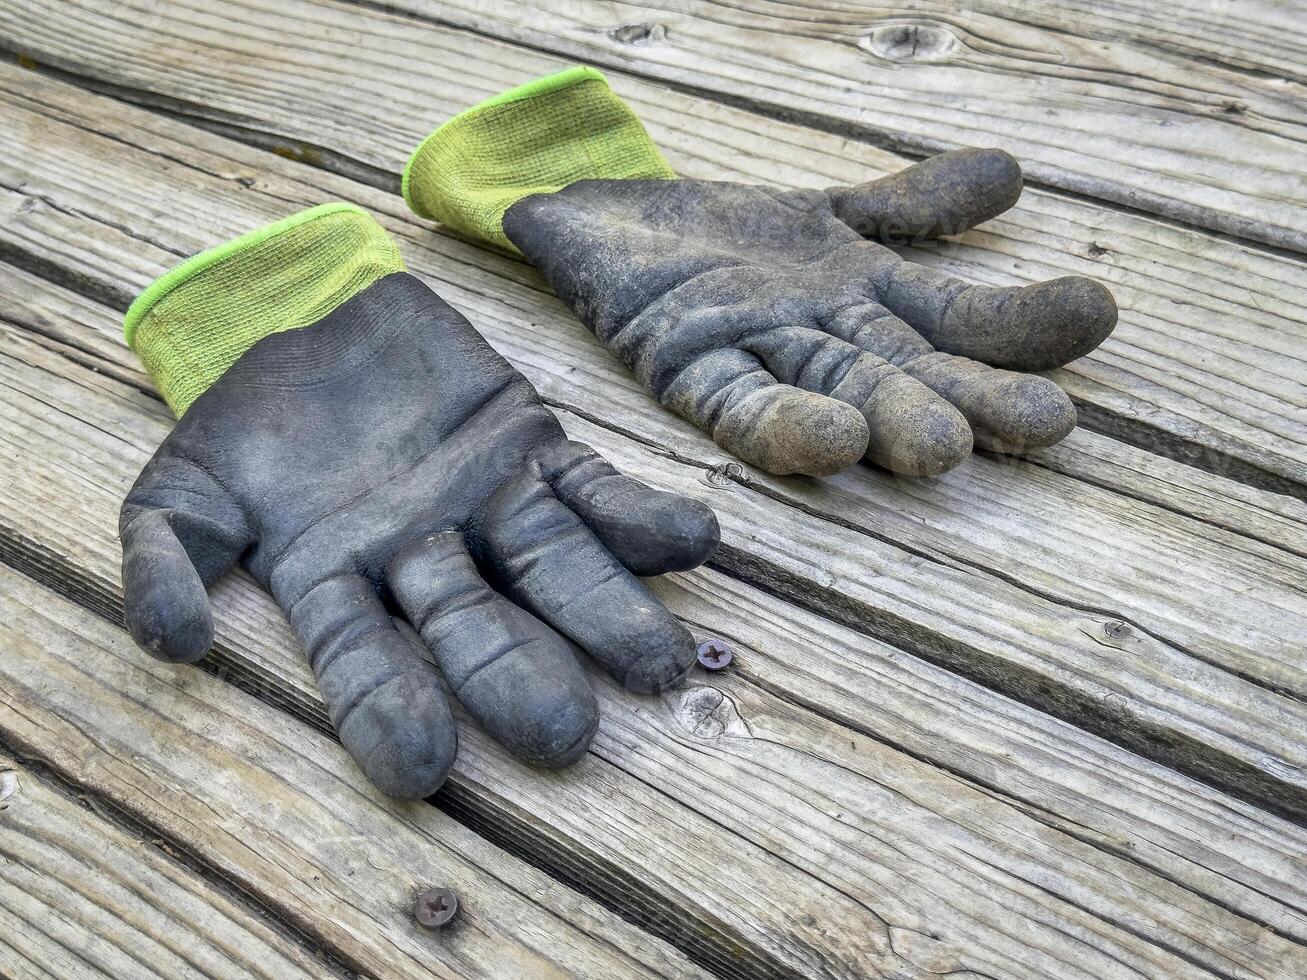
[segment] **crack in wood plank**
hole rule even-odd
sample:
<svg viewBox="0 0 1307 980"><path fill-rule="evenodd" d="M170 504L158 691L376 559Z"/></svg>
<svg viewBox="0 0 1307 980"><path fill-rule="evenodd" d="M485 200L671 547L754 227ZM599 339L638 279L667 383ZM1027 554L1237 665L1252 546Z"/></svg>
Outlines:
<svg viewBox="0 0 1307 980"><path fill-rule="evenodd" d="M22 911L33 947L65 938L45 927L47 913L58 909L43 903L60 892L75 894L78 912L71 933L81 951L98 954L96 930L109 938L120 951L132 946L158 950L144 960L134 956L133 975L215 977L359 977L359 966L342 961L316 937L294 930L260 899L194 858L183 842L165 838L94 791L68 782L40 761L29 758L0 739L0 775L9 791L5 798L20 810L0 817L0 853L39 877L40 885L19 881L11 873L0 881L0 908L12 914ZM86 964L109 976L116 957L111 953ZM61 959L60 949L43 948L40 955L47 970ZM180 957L190 969L178 969L173 957Z"/></svg>
<svg viewBox="0 0 1307 980"><path fill-rule="evenodd" d="M1299 362L1271 355L1294 307L1271 297L1302 281L1301 262L1286 263L1192 230L1174 229L1034 191L1015 211L948 247L950 264L985 281L1075 273L1097 275L1116 287L1123 311L1122 325L1104 348L1056 375L1081 410L1083 425L1200 467L1284 494L1307 497L1307 433L1300 414L1307 401L1305 378L1274 379L1277 367ZM279 44L276 52L290 78L318 77L328 65L331 83L307 87L197 62L186 48L185 71L202 73L203 88L176 85L173 71L180 55L157 43L137 50L129 24L110 36L69 7L59 8L82 29L61 32L14 17L13 28L58 71L148 105L166 104L194 118L250 120L230 135L290 152L304 139L313 150L306 160L392 190L406 151L434 122L514 81L558 66L557 58L525 57L522 49L452 28L421 29L413 20L358 11L324 0L294 0L273 14L232 5L232 19L217 27L197 11L178 4L173 27L200 46L216 43L254 54L264 33L316 39L310 52ZM862 179L867 170L900 165L886 155L851 164L846 141L769 122L721 106L719 92L689 98L628 77L617 79L679 170L693 176L814 184ZM376 78L366 67L380 58L391 91L385 120L359 110L377 98ZM1256 282L1266 302L1251 293L1243 301L1259 312L1251 318L1238 310L1234 292ZM1220 367L1253 357L1238 377L1217 377ZM481 77L501 62L505 78L498 83ZM1178 318L1185 331L1169 331L1166 317ZM452 80L440 66L464 63ZM1042 253L1022 238L1041 238ZM995 237L1011 222L1021 230ZM1233 334L1221 325L1237 322L1241 329Z"/></svg>
<svg viewBox="0 0 1307 980"><path fill-rule="evenodd" d="M285 636L285 626L276 622L277 613L270 610L259 614L259 621L261 625L251 627L259 636L267 638L262 642L275 645L279 642L285 642L293 649L293 642L286 639L279 641L278 637ZM231 607L228 600L234 596L230 589L224 593L220 590L215 599L224 611L220 619L220 627L224 635L224 649L236 649L243 645L239 643L234 647L230 646L231 642L230 630L225 624L230 621L231 613L237 610ZM485 808L484 795L490 786L496 786L491 798L503 792L502 779L490 779L480 778L467 785L477 787L473 790L469 790L470 797L474 798L481 797L481 809ZM85 378L85 382L93 387L82 388L83 393L76 396L79 403L83 405L83 412L90 408L87 398L95 388L108 388L112 389L115 383L108 379L102 378ZM774 737L768 736L762 741L775 745L787 745L792 744L803 747L803 751L811 753L814 742L814 732L810 731L801 738L791 740L787 738L784 743L779 743ZM116 585L113 581L112 561L108 561L108 567L102 567L102 571L95 576L105 583L102 587L112 593L116 592ZM148 448L152 440L148 433L142 432L138 436L134 436L133 440L138 447L136 452L141 453L148 452ZM502 810L504 804L492 804L491 809L499 809L503 812L516 814L516 821L521 822L527 818L519 806L510 804L507 810ZM645 738L636 738L630 739L623 737L614 742L605 743L615 749L618 744L634 747L643 744L647 744ZM159 421L156 425L164 425L162 410L156 401L152 400L144 403L149 409L150 414ZM606 716L614 723L620 718L623 725L629 724L625 720L628 716L624 710L619 712L615 717L611 710L606 709ZM911 928L898 923L895 928L899 937L895 943L906 941L903 937L907 935ZM690 798L697 800L712 799L711 794L705 795L705 790L701 788L697 790L692 790ZM247 584L243 585L239 580L229 584L234 587L239 587L234 591L250 593L254 590ZM678 834L683 834L685 825L684 818L678 818L674 821ZM536 833L544 832L546 838L552 836L556 838L558 829L550 830L541 827ZM529 846L533 850L539 849L541 853L549 854L549 849L541 847L532 839ZM784 765L779 767L772 767L771 772L791 771L794 766ZM836 763L845 773L852 772L847 761ZM478 753L477 761L482 766L488 761L493 761L493 757L483 757ZM126 460L124 479L130 479L131 462ZM64 373L76 374L79 369L71 365L64 369ZM297 664L296 669L296 675L300 677L304 676L304 669L302 664ZM111 488L105 505L111 508L114 492ZM597 870L592 859L586 864L592 874ZM739 762L732 762L729 767L730 771L734 772L739 769ZM299 683L311 691L311 681L304 679ZM267 611L268 605L265 598L256 604ZM51 388L51 381L40 384L40 389L45 390ZM626 702L620 700L610 707L626 707ZM510 826L510 834L522 839L521 831L513 831ZM888 774L893 772L903 764L897 764L895 768L882 770ZM631 909L632 914L637 916L641 914L637 906ZM261 654L255 654L256 659L262 659L267 656L266 652ZM602 754L606 752L605 744L601 743L599 750ZM77 575L83 574L75 570L63 573ZM649 833L648 826L642 826L641 833ZM682 772L686 768L682 765L675 768L677 772ZM33 360L34 351L25 358L29 361ZM658 792L665 798L666 791L665 787ZM626 769L631 764L626 762L619 768ZM101 413L97 412L91 412L91 417L95 418ZM619 759L624 757L620 754L608 757ZM44 481L47 485L51 477L44 477ZM648 776L641 778L642 783L646 783ZM583 804L577 810L586 811ZM859 798L863 795L865 791L859 791ZM115 438L115 442L121 444L121 440ZM111 430L115 427L110 425L106 427ZM281 658L279 662L286 663L285 659ZM120 450L114 455L122 455ZM465 756L468 748L465 743ZM30 529L22 533L31 533ZM842 739L848 736L838 736ZM112 520L107 522L111 526ZM833 734L827 738L834 738ZM884 901L883 897L877 901ZM96 527L100 524L97 520ZM114 600L116 606L116 594ZM893 948L898 949L896 944Z"/></svg>

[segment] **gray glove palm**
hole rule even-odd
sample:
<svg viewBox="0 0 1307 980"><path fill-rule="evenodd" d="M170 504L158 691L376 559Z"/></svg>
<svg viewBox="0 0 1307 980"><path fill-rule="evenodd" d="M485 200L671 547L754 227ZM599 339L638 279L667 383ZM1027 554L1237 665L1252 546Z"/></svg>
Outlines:
<svg viewBox="0 0 1307 980"><path fill-rule="evenodd" d="M780 191L758 186L685 180L582 180L554 193L528 196L506 210L503 230L603 344L634 372L663 405L709 432L723 448L773 473L833 474L862 456L899 474L938 474L959 463L975 446L1016 452L1057 442L1075 426L1075 408L1053 381L1021 372L1057 367L1096 348L1116 324L1111 294L1092 280L1070 277L1020 288L973 285L910 262L865 236L932 236L964 229L1014 204L1022 183L1016 162L999 151L956 151L874 184L828 191Z"/></svg>
<svg viewBox="0 0 1307 980"><path fill-rule="evenodd" d="M586 446L569 441L527 380L495 353L464 318L403 269L384 231L358 210L335 205L296 217L294 225L218 261L193 260L189 276L148 301L134 340L165 392L192 378L206 338L263 323L233 362L193 400L129 493L120 514L127 624L140 646L167 660L190 661L205 655L214 634L205 588L239 560L284 609L308 656L336 730L365 773L387 794L427 796L441 784L454 758L456 737L439 675L473 716L515 754L537 765L562 766L583 755L598 723L597 703L571 644L584 648L628 688L646 693L679 682L695 658L694 640L635 576L693 567L717 544L717 522L707 507L624 478ZM396 627L394 613L419 631L426 649ZM300 328L285 330L287 315L313 307Z"/></svg>
<svg viewBox="0 0 1307 980"><path fill-rule="evenodd" d="M1076 424L1073 404L1052 381L1024 373L1059 366L1097 347L1116 325L1112 295L1094 281L1073 276L1016 289L971 285L900 258L880 241L935 237L965 230L1013 206L1022 190L1021 170L1010 156L994 149L949 152L879 181L823 191L781 191L761 186L677 179L630 110L594 69L578 67L521 86L463 112L432 133L415 151L404 173L403 192L414 210L500 248L518 251L537 267L572 310L665 406L709 432L723 448L774 473L831 474L864 457L904 475L939 474L965 459L973 447L1018 452L1058 441Z"/></svg>

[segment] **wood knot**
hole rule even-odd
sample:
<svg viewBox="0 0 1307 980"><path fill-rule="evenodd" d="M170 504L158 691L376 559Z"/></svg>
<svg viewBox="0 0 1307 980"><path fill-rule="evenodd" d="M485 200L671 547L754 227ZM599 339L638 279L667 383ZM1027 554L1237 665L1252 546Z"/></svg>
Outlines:
<svg viewBox="0 0 1307 980"><path fill-rule="evenodd" d="M642 23L625 25L614 29L610 33L610 37L618 43L630 45L642 45L656 43L664 39L666 35L666 29L663 25L655 23Z"/></svg>
<svg viewBox="0 0 1307 980"><path fill-rule="evenodd" d="M719 689L708 686L684 688L667 696L666 701L676 721L684 731L701 739L716 739L724 736L747 737L751 734L732 699Z"/></svg>
<svg viewBox="0 0 1307 980"><path fill-rule="evenodd" d="M958 46L958 38L947 26L929 23L896 21L877 25L860 41L860 47L879 58L894 62L935 62L947 59Z"/></svg>
<svg viewBox="0 0 1307 980"><path fill-rule="evenodd" d="M1094 618L1088 618L1076 623L1077 630L1098 644L1120 651L1134 651L1141 654L1147 652L1146 639L1127 622L1115 619L1101 620Z"/></svg>
<svg viewBox="0 0 1307 980"><path fill-rule="evenodd" d="M1121 621L1109 621L1103 624L1104 635L1111 640L1119 640L1128 637L1131 633L1130 628L1127 624Z"/></svg>

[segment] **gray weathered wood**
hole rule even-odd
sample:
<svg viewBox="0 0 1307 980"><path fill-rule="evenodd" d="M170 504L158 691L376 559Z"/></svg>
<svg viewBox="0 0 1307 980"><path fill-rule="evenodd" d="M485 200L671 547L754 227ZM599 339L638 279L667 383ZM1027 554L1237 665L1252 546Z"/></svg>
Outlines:
<svg viewBox="0 0 1307 980"><path fill-rule="evenodd" d="M916 658L709 570L656 580L653 587L701 634L727 636L741 655L736 667L749 681L952 772L1112 854L1123 855L1286 934L1307 939L1307 832L989 691ZM42 325L40 346L68 357L64 343L48 338L43 325L63 320L65 338L84 337L92 350L118 329L115 315L45 281L0 264L0 292L25 298L10 316ZM84 543L69 559L88 563L70 573L46 568L66 589L73 581L97 583L92 604L116 611L116 585L112 560ZM31 520L29 535L46 553L62 553L69 545L41 521ZM32 480L57 489L66 483L57 469ZM31 362L57 372L59 362L32 354ZM1213 519L1240 520L1244 512L1225 509ZM233 594L225 589L217 601L223 614ZM120 346L116 357L126 363L132 356ZM240 637L226 636L223 643L238 646ZM620 699L611 710L627 710Z"/></svg>
<svg viewBox="0 0 1307 980"><path fill-rule="evenodd" d="M95 812L93 803L79 803L20 763L0 755L0 951L0 970L15 976L81 977L234 978L317 978L343 975L322 957L269 927L265 914L244 905L197 872L178 862L164 843L127 832ZM6 573L3 585L30 599L50 594L13 573Z"/></svg>
<svg viewBox="0 0 1307 980"><path fill-rule="evenodd" d="M158 663L141 656L126 634L7 568L0 568L0 637L7 655L0 662L0 732L15 750L38 758L87 794L129 814L320 941L353 968L381 976L698 976L675 951L495 847L427 804L389 802L355 776L344 750L320 734L201 671ZM451 886L463 897L458 924L437 934L425 930L411 917L415 895L434 884ZM162 953L141 951L150 966L167 970Z"/></svg>
<svg viewBox="0 0 1307 980"><path fill-rule="evenodd" d="M1204 233L1032 190L1012 212L942 249L917 255L983 281L1006 282L1069 274L1093 275L1111 284L1122 308L1122 322L1105 347L1056 375L1077 401L1086 425L1209 469L1298 496L1307 495L1307 379L1301 355L1307 340L1299 311L1307 304L1307 280L1300 260L1269 255ZM205 0L168 4L168 31L156 32L159 12L112 0L73 4L14 4L0 12L0 21L26 56L276 148L278 152L394 187L405 156L427 130L473 102L562 65L565 61L471 34L322 0L292 0L274 7L246 2L225 4L220 14ZM678 171L688 176L810 186L857 181L905 166L906 160L883 151L619 75L613 81L647 123ZM1242 165L1261 158L1246 141L1230 144ZM600 30L589 39L602 47L646 51L612 41ZM468 4L442 6L454 19L471 17ZM591 14L599 5L567 3L568 9ZM486 18L508 7L476 5ZM1098 146L1097 136L1072 146Z"/></svg>
<svg viewBox="0 0 1307 980"><path fill-rule="evenodd" d="M1305 53L1301 11L1265 0L1190 4L1174 12L1169 33L1208 37L1206 51L1195 57L1194 43L1159 45L1154 26L1161 16L1156 6L1148 27L1133 27L1130 16L1143 2L1072 7L1017 0L985 0L967 5L931 0L903 8L867 0L838 6L816 0L762 6L659 0L614 5L601 0L483 3L472 0L400 0L389 8L413 12L442 25L453 24L705 92L779 118L799 118L867 141L924 154L964 145L1000 145L1021 157L1029 175L1041 183L1302 253L1307 251L1307 183L1300 162L1307 136ZM1276 35L1281 57L1264 58L1261 37Z"/></svg>
<svg viewBox="0 0 1307 980"><path fill-rule="evenodd" d="M1284 729L1245 739L1259 705L1240 700L1249 684L1301 694L1305 677L1279 631L1304 632L1294 595L1304 580L1303 506L1087 433L1011 472L992 459L935 488L847 477L815 487L730 466L703 438L661 413L565 320L519 267L417 232L391 201L371 203L418 259L414 267L466 310L545 392L574 436L590 440L633 474L710 499L728 518L720 569L664 579L655 586L693 626L730 636L741 655L735 673L655 701L631 700L598 678L607 718L590 760L562 780L521 771L474 732L443 806L723 974L917 975L940 972L981 974L1298 976L1304 972L1303 830L958 677L947 665L1264 802L1299 810L1301 764ZM0 167L1 251L86 295L82 297L0 264L0 286L22 297L0 305L0 387L0 457L18 478L0 492L0 555L110 618L119 612L111 513L124 485L166 426L147 380L114 339L113 317L90 296L122 306L134 285L196 248L326 194L375 198L354 184L317 178L102 104L80 112L58 97L27 115L33 130L61 117L73 166ZM1126 347L1107 378L1063 377L1094 426L1259 485L1293 489L1303 395L1297 335L1227 351L1248 359L1232 369L1171 341ZM2 571L0 594L36 596L0 611L0 641L38 669L33 679L0 662L0 702L40 707L0 718L0 737L48 755L111 806L172 805L173 761L124 756L121 746L157 735L157 666L146 662L145 704L123 670L89 719L66 693L105 682L86 667L140 655L114 630ZM322 709L278 615L242 575L216 590L223 625L215 671L318 726ZM1038 246L984 243L943 257L987 279L1001 263L1047 263L1047 228L1066 225L1060 201L1054 215L1025 227ZM542 902L590 940L621 946L626 927L563 888ZM631 962L576 952L590 973L692 970L685 959L635 932L641 950ZM289 154L390 187L389 165L369 169L336 137ZM132 100L150 88L197 97L182 110L205 117L232 91L210 67L186 84L133 85ZM124 179L124 209L89 200L77 167L102 179L149 165L167 179ZM975 629L915 595L962 583L960 603L998 606ZM339 66L341 21L306 32L305 56L324 77ZM755 590L744 578L928 655L933 664ZM264 145L289 133L261 106L227 130ZM1077 612L1121 651L1096 664L1083 635L1054 646ZM692 168L707 145L675 105L661 107ZM400 24L411 42L415 25L364 11L356 48ZM498 975L572 968L510 956L477 968ZM715 177L779 164L747 156L704 163ZM690 98L693 119L750 122L747 114ZM168 79L203 62L186 25ZM1145 247L1124 259L1092 238L1093 262L1158 264ZM190 708L194 686L169 673L163 705ZM305 85L349 103L369 97L349 70L349 85ZM228 45L252 24L239 13L207 23ZM465 65L492 51L539 62L538 55L476 39ZM94 766L155 768L146 779L106 779ZM259 767L266 756L243 737L225 748ZM490 861L470 863L522 889L523 877ZM848 164L794 168L801 185ZM491 91L518 80L488 58ZM145 12L156 37L170 35L157 4ZM539 930L510 915L534 956ZM255 866L240 886L266 889L267 868ZM705 881L705 869L735 871L744 882ZM1215 598L1214 634L1193 627ZM125 57L153 70L127 32ZM288 89L284 111L315 121ZM794 922L794 905L822 909L821 917ZM0 929L2 972L16 948ZM818 39L841 15L814 15ZM198 246L176 226L205 224ZM304 908L273 913L304 927ZM1103 684L1114 670L1136 686ZM106 71L77 71L103 85Z"/></svg>
<svg viewBox="0 0 1307 980"><path fill-rule="evenodd" d="M735 579L709 572L655 583L655 590L688 622L729 639L739 657L737 669L753 682L952 772L1021 807L1033 817L1114 854L1145 864L1164 876L1235 907L1302 941L1307 891L1307 832L1140 758L889 646L758 592Z"/></svg>
<svg viewBox="0 0 1307 980"><path fill-rule="evenodd" d="M550 842L543 852L595 876L623 871L634 879L627 896L676 896L681 914L712 915L767 950L758 963L853 976L916 967L1001 973L1018 963L1027 972L1116 976L1122 958L1148 973L1182 968L1118 934L1120 916L1129 914L1132 932L1161 930L1164 945L1209 970L1236 950L1240 962L1219 967L1277 974L1307 951L1237 917L1189 890L1056 827L1046 818L801 708L743 674L693 685L660 701L630 698L597 677L606 719L590 761L566 774L532 773L508 761L480 733L466 727L454 787L459 806L485 811L511 838ZM4 454L20 476L11 498L0 500L0 537L9 556L46 555L29 567L112 614L119 601L111 528L119 487L93 487L78 478L85 460L124 486L167 424L161 404L14 334L0 360L10 443ZM240 576L218 593L221 667L233 662L232 647L244 647L266 677L288 676L311 698L311 684L277 611ZM648 475L647 451L614 452L612 435L569 417L568 431L598 444L633 471ZM1302 914L1280 905L1270 916L1300 932ZM823 910L816 922L792 917L795 904ZM66 536L62 510L80 513L76 536ZM739 612L714 623L734 628ZM755 594L751 606L776 605Z"/></svg>
<svg viewBox="0 0 1307 980"><path fill-rule="evenodd" d="M1255 489L1241 483L1160 457L1143 453L1112 438L1078 429L1066 440L1041 452L1029 462L1198 519L1219 528L1224 528L1302 556L1307 555L1307 504L1297 499Z"/></svg>
<svg viewBox="0 0 1307 980"><path fill-rule="evenodd" d="M1292 638L1302 630L1302 558L1235 536L1231 555L1212 548L1222 530L1073 479L1046 491L1052 470L1009 468L978 458L937 485L912 485L966 546L927 526L888 478L861 467L830 481L779 480L742 469L751 487L709 497L731 529L719 560L722 567L1165 761L1292 812L1307 809L1307 785L1300 732L1307 707L1273 689L1301 690L1302 677ZM229 141L16 69L0 72L6 110L19 123L0 168L16 218L0 228L2 247L121 302L184 254L326 197L348 195L377 211L404 245L414 270L431 278L556 403L658 444L691 464L667 470L690 491L707 493L695 474L724 459L701 435L660 410L583 333L524 267L420 228L393 197L329 174L307 171ZM1143 590L1168 565L1191 575L1185 589ZM967 483L990 501L984 509L948 504ZM1124 583L1113 570L1129 561L1146 576ZM1247 580L1230 589L1227 566ZM1062 494L1079 501L1080 511L1058 504Z"/></svg>
<svg viewBox="0 0 1307 980"><path fill-rule="evenodd" d="M1001 143L1019 152L1040 181L1206 226L1301 250L1306 227L1299 213L1307 195L1296 159L1303 143L1306 37L1292 7L1263 0L1214 0L1177 10L1139 0L1051 5L1007 0L981 0L961 6L936 0L914 4L910 11L878 2L742 5L662 0L617 5L599 0L555 0L545 3L402 0L386 9L411 12L439 29L450 25L671 82L787 118L801 117L879 144L892 144L920 153L966 143ZM63 14L74 36L97 33L102 7ZM39 21L14 34L13 49L30 54L43 45ZM158 10L142 0L122 6L121 19L153 26Z"/></svg>

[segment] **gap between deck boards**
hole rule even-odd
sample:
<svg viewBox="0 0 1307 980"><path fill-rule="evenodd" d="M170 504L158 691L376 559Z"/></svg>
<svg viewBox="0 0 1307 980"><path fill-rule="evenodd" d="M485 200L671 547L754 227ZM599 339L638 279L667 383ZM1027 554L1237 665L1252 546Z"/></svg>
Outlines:
<svg viewBox="0 0 1307 980"><path fill-rule="evenodd" d="M121 303L122 297L115 296L114 299L115 305L120 305L118 306L125 305ZM600 422L600 424L608 424L606 423Z"/></svg>
<svg viewBox="0 0 1307 980"><path fill-rule="evenodd" d="M699 976L701 971L670 946L535 871L421 801L392 802L354 774L344 749L233 688L189 668L142 658L129 636L18 573L0 565L4 641L28 659L0 664L6 703L24 707L1 712L8 742L65 779L185 851L198 851L206 867L336 952L340 960L374 976L581 974L601 978L616 975ZM419 891L437 882L459 890L465 907L452 927L430 934L413 921L412 902Z"/></svg>
<svg viewBox="0 0 1307 980"><path fill-rule="evenodd" d="M1096 724L1095 727L1109 738L1120 738L1118 719L1114 716L1101 720L1101 724ZM957 665L961 664L965 673L968 664L968 658L965 651L960 652L952 651L943 662L957 670ZM877 631L883 627L883 617L873 616L872 625L872 633L879 635ZM865 628L868 622L863 613L857 613L857 618L851 621L860 628ZM937 646L932 641L922 647L922 651L929 654L933 652L938 656ZM1150 753L1158 746L1151 737L1135 745L1143 744L1147 746ZM1201 766L1196 770L1191 770L1201 773L1206 779L1212 776L1211 770ZM1081 709L1072 707L1067 717L1078 719L1084 716L1077 712ZM1270 802L1263 791L1253 796L1264 804ZM763 581L781 581L784 576L774 576L769 573ZM899 633L892 631L883 635L892 640L900 638ZM1176 758L1175 752L1161 756L1169 759L1174 763ZM1226 778L1226 785L1230 785L1229 780L1235 777L1226 775L1228 777L1217 777L1217 782L1221 784L1222 778ZM797 594L801 601L805 601L805 593L801 587ZM829 609L819 605L813 608L829 613ZM988 683L990 679L987 675L979 675L984 682ZM1041 701L1036 704L1041 707L1047 707L1047 702ZM1020 696L1020 686L1012 691ZM920 638L919 632L914 629L913 636ZM1081 708L1089 703L1081 701ZM1237 790L1238 780L1234 780L1234 784ZM1168 740L1162 739L1162 745L1166 744Z"/></svg>
<svg viewBox="0 0 1307 980"><path fill-rule="evenodd" d="M567 867L543 862L537 852L545 850L514 839L515 830L506 829L493 813L488 813L476 798L455 785L432 801L507 849L613 908L619 904L610 895ZM1014 804L1052 828L1058 828L1091 846L1103 847L1120 858L1140 864L1139 855L1107 847L1102 839L1096 840L1087 828L1080 828L1090 836L1082 836L1069 829L1069 820L1032 802L1013 796L996 783L973 783L974 775L938 758L930 758L897 741L889 740L869 728L857 726L851 718L833 719L919 761L945 769L964 781L982 787L997 799ZM254 692L259 698L317 727L326 734L334 736L329 723L317 705L307 705L271 696L275 688L264 679L253 681L232 651L218 648L218 662L204 661L200 666L216 676ZM81 577L70 567L47 583L116 623L122 619L116 602L100 599L94 589L84 591L67 588ZM13 324L53 342L50 349L98 371L125 373L115 362L101 361L88 365L83 361L90 353L71 348L29 324ZM820 714L823 706L796 699L796 692L753 679L775 696ZM43 563L38 566L19 561L24 568L45 580L52 567ZM143 384L130 377L118 378L126 383L133 383L157 403L158 399L148 384ZM638 891L638 885L627 885L628 894ZM1161 869L1142 864L1155 872L1165 874ZM1248 914L1229 907L1233 914ZM615 880L625 876L609 874Z"/></svg>
<svg viewBox="0 0 1307 980"><path fill-rule="evenodd" d="M162 415L164 414L161 407L156 400L154 403L157 407L157 414ZM116 603L110 600L110 605L116 608ZM629 892L627 895L623 896L626 900L630 898ZM620 885L615 885L612 887L620 889ZM1053 825L1045 824L1049 827ZM637 913L637 915L641 915L643 913Z"/></svg>
<svg viewBox="0 0 1307 980"><path fill-rule="evenodd" d="M327 940L282 917L277 907L255 892L243 888L203 859L187 842L125 810L114 800L90 787L78 783L43 759L39 747L14 745L0 731L0 771L5 770L5 757L24 769L23 778L38 780L47 789L76 807L103 820L126 837L151 851L161 861L173 864L191 874L260 920L286 942L292 944L314 960L324 974L345 980L367 974L366 967L350 960ZM0 816L0 831L4 825Z"/></svg>
<svg viewBox="0 0 1307 980"><path fill-rule="evenodd" d="M1146 398L1139 404L1113 402L1116 395L1104 384L1118 368L1099 365L1090 379L1069 378L1069 390L1082 415L1083 426L1208 471L1280 493L1307 499L1307 478L1300 461L1290 463L1283 445L1270 449L1256 440L1242 441L1220 427L1226 421L1218 418L1214 430L1202 414L1206 404L1164 402L1157 414L1138 410L1150 406ZM143 105L259 147L267 148L314 166L393 191L397 178L389 172L326 146L314 146L278 139L275 131L266 133L235 121L230 113L163 93L112 83L87 72L51 65L22 54L22 64L132 103ZM456 24L442 29L509 49L554 54L545 49L503 40ZM400 16L392 16L393 23L444 23L422 19L409 2ZM696 90L696 97L725 106L722 92ZM651 77L624 63L619 68L633 80ZM1237 414L1231 423L1236 429L1260 424ZM1135 213L1117 205L1105 205L1104 211L1122 215ZM1276 404L1256 405L1259 412L1276 412ZM1217 233L1203 235L1211 244L1224 240ZM670 83L656 77L653 81L665 89ZM1055 194L1053 199L1080 200ZM344 8L370 9L347 3ZM1192 418L1186 412L1200 409Z"/></svg>

